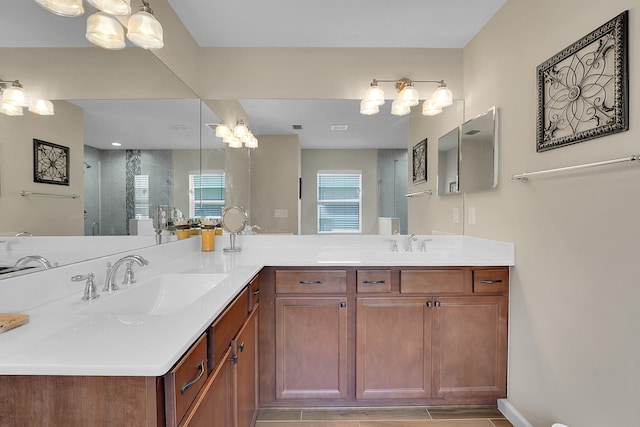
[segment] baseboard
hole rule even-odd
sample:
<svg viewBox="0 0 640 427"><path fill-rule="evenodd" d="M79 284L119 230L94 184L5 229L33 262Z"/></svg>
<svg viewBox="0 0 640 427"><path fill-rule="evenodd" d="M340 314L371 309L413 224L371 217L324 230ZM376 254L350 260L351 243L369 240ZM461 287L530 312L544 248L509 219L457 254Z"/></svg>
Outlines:
<svg viewBox="0 0 640 427"><path fill-rule="evenodd" d="M515 427L533 427L533 425L528 422L507 399L498 399L498 409L505 417Z"/></svg>

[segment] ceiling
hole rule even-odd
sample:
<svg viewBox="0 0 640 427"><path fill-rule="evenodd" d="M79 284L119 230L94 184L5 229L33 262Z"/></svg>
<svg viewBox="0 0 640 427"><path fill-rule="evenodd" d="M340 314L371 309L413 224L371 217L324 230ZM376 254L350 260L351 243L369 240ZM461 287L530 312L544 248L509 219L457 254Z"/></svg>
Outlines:
<svg viewBox="0 0 640 427"><path fill-rule="evenodd" d="M201 47L332 47L339 48L362 47L463 48L507 0L324 0L320 2L293 0L167 0ZM407 148L408 118L389 115L390 102L386 103L376 116L360 116L358 101L340 100L239 100L250 119L250 126L254 134L299 134L301 148ZM152 149L184 139L184 145L200 132L207 138L208 129L202 130L191 122L194 116L185 115L196 106L164 100L127 101L86 100L73 102L85 108L85 135L93 135L91 145L103 148L113 148L109 145L127 130L130 141L145 141ZM85 19L59 17L44 10L32 0L4 0L0 18L0 47L72 47L91 46L84 38ZM331 131L331 125L348 124L347 131ZM205 120L211 123L220 122L211 112ZM92 7L85 2L85 16L93 12ZM294 124L302 125L302 130L291 129ZM144 108L144 120L138 112L140 107ZM132 0L133 9L138 6L139 0ZM154 0L149 0L152 8Z"/></svg>

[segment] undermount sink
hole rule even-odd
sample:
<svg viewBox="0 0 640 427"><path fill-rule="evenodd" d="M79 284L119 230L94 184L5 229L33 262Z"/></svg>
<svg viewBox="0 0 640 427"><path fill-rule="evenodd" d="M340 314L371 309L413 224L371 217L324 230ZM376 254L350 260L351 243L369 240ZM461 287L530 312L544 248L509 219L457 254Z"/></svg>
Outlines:
<svg viewBox="0 0 640 427"><path fill-rule="evenodd" d="M164 315L176 312L187 307L227 278L228 274L164 274L132 286L130 289L125 288L110 296L102 295L104 299L100 298L87 307L82 309L79 313L88 314L139 315Z"/></svg>

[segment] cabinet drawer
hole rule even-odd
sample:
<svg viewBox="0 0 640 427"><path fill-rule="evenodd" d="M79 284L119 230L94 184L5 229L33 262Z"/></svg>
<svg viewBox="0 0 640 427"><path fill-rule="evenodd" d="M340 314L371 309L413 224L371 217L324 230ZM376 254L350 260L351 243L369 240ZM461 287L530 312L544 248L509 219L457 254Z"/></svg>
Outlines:
<svg viewBox="0 0 640 427"><path fill-rule="evenodd" d="M391 274L390 270L357 270L357 293L387 293L391 292Z"/></svg>
<svg viewBox="0 0 640 427"><path fill-rule="evenodd" d="M342 270L276 270L276 293L297 293L306 294L329 293L346 293L346 271Z"/></svg>
<svg viewBox="0 0 640 427"><path fill-rule="evenodd" d="M473 293L503 293L508 291L508 287L509 273L508 269L482 269L473 271Z"/></svg>
<svg viewBox="0 0 640 427"><path fill-rule="evenodd" d="M175 369L164 375L165 389L165 400L167 419L167 425L176 426L184 416L189 407L196 397L199 391L205 383L207 378L207 355L206 334L203 334L200 338L182 358L174 368Z"/></svg>
<svg viewBox="0 0 640 427"><path fill-rule="evenodd" d="M259 302L260 288L259 276L255 276L249 284L249 307L248 311L251 312L256 307Z"/></svg>
<svg viewBox="0 0 640 427"><path fill-rule="evenodd" d="M222 358L223 355L242 326L248 316L248 288L245 288L209 329L208 347L209 349L209 358L208 363L209 369L213 369Z"/></svg>
<svg viewBox="0 0 640 427"><path fill-rule="evenodd" d="M423 294L451 294L464 293L464 270L460 269L442 270L432 269L434 270L403 270L400 274L400 293Z"/></svg>

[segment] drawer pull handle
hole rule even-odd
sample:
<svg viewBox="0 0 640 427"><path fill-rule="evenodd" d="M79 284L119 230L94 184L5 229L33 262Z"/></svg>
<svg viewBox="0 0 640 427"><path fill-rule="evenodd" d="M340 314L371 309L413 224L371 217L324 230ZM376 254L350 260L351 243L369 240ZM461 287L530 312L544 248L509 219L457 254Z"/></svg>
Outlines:
<svg viewBox="0 0 640 427"><path fill-rule="evenodd" d="M500 279L498 280L480 280L480 283L483 284L491 284L502 283L502 280Z"/></svg>
<svg viewBox="0 0 640 427"><path fill-rule="evenodd" d="M198 366L199 373L195 379L184 384L181 389L181 394L184 394L188 389L199 381L203 376L205 371L204 366L204 360L202 360Z"/></svg>
<svg viewBox="0 0 640 427"><path fill-rule="evenodd" d="M256 296L260 294L260 289L255 290L252 294L254 296Z"/></svg>
<svg viewBox="0 0 640 427"><path fill-rule="evenodd" d="M238 345L238 350L241 352L245 351L244 350L245 345L244 342Z"/></svg>
<svg viewBox="0 0 640 427"><path fill-rule="evenodd" d="M372 285L378 284L382 284L386 283L385 280L373 281L365 280L364 279L363 284L374 284Z"/></svg>
<svg viewBox="0 0 640 427"><path fill-rule="evenodd" d="M318 284L322 284L323 282L322 280L310 281L306 281L300 280L299 283L301 284L314 285Z"/></svg>

